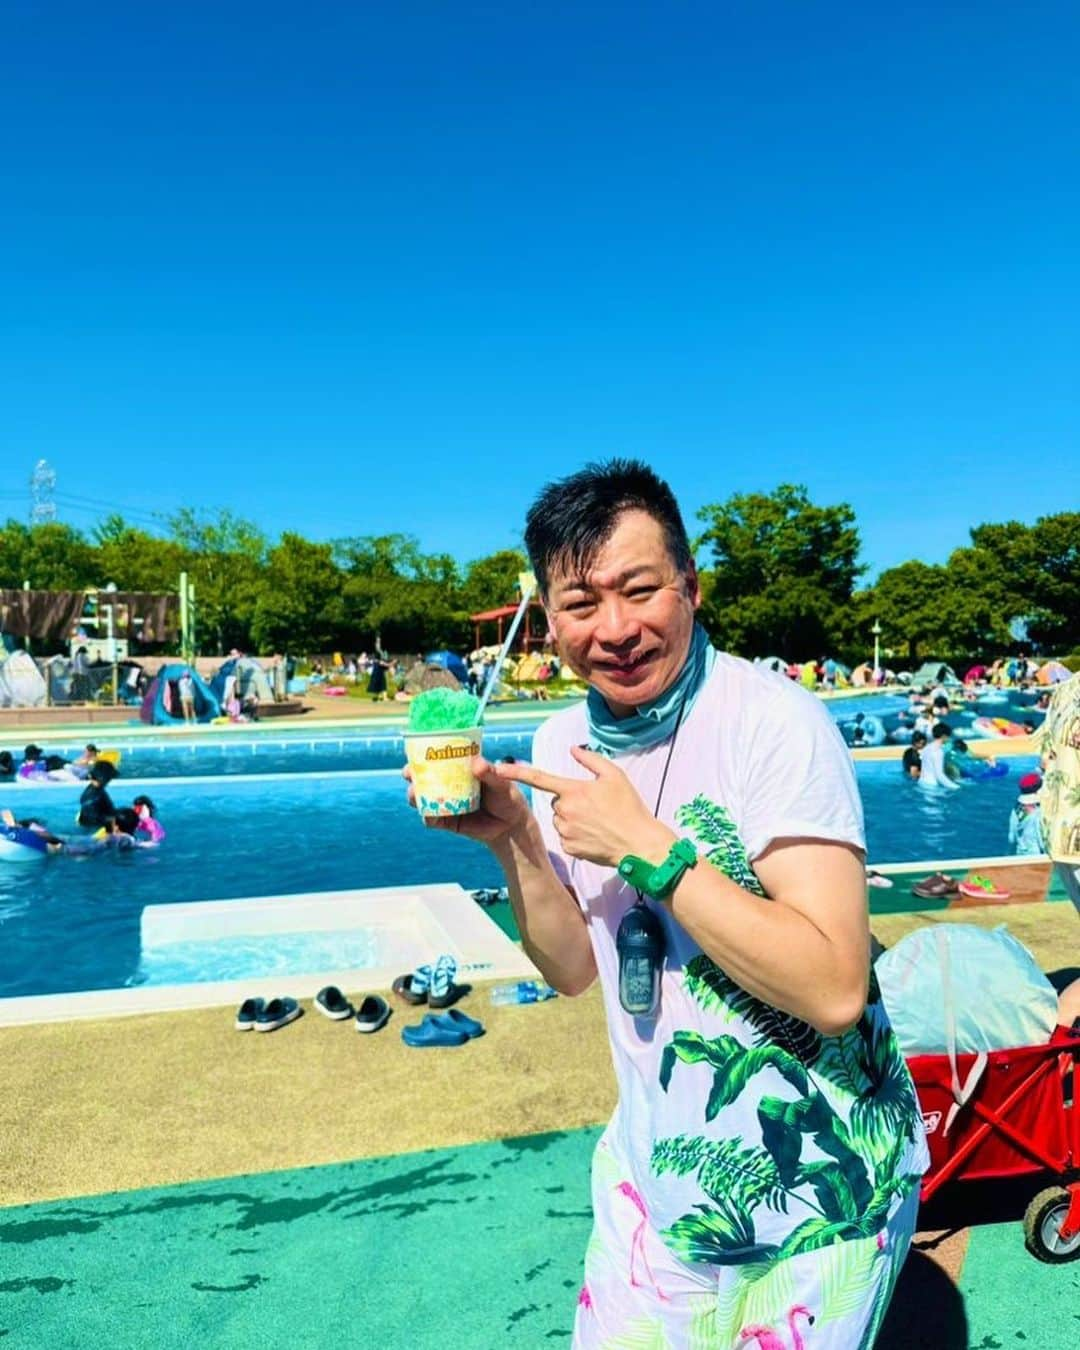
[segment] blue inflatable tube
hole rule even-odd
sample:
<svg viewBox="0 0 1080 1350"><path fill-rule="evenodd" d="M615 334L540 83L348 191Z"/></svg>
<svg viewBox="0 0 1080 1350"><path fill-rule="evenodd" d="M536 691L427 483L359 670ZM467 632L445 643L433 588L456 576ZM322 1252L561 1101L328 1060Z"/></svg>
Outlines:
<svg viewBox="0 0 1080 1350"><path fill-rule="evenodd" d="M0 861L12 863L27 863L40 861L48 857L48 847L44 838L34 830L17 826L0 825Z"/></svg>
<svg viewBox="0 0 1080 1350"><path fill-rule="evenodd" d="M872 747L884 744L886 739L886 729L881 719L874 715L861 715L842 722L840 727L845 740L851 748Z"/></svg>
<svg viewBox="0 0 1080 1350"><path fill-rule="evenodd" d="M985 763L981 764L976 768L966 765L962 769L962 776L976 782L1002 777L1008 774L1009 770L1005 763L998 761L993 764Z"/></svg>

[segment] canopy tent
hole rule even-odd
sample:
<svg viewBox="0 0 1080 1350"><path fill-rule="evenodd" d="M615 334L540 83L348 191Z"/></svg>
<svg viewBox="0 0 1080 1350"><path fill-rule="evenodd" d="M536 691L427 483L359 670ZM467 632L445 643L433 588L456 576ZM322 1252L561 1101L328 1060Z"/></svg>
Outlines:
<svg viewBox="0 0 1080 1350"><path fill-rule="evenodd" d="M542 603L534 598L528 604L518 638L524 651L528 652L533 645L545 645L547 624ZM507 622L512 621L518 610L518 604L508 604L493 609L475 613L469 616L474 626L474 647L481 648L481 625L492 623L497 624L497 645L501 647ZM532 629L531 622L534 611L539 611L542 618L539 637Z"/></svg>
<svg viewBox="0 0 1080 1350"><path fill-rule="evenodd" d="M856 687L861 687L873 683L873 670L868 662L862 662L853 669L850 676L851 684Z"/></svg>
<svg viewBox="0 0 1080 1350"><path fill-rule="evenodd" d="M1067 667L1059 661L1052 660L1044 663L1037 671L1035 677L1036 682L1041 685L1047 685L1062 682L1070 678L1071 673Z"/></svg>
<svg viewBox="0 0 1080 1350"><path fill-rule="evenodd" d="M46 682L32 657L24 650L18 649L7 656L0 665L0 707L36 707L46 703Z"/></svg>
<svg viewBox="0 0 1080 1350"><path fill-rule="evenodd" d="M192 667L179 663L171 663L162 667L152 682L142 702L139 718L145 723L156 725L178 725L184 722L182 714L178 688L178 681L185 671L190 671L195 686L195 711L197 722L208 722L220 715L220 705L213 691Z"/></svg>

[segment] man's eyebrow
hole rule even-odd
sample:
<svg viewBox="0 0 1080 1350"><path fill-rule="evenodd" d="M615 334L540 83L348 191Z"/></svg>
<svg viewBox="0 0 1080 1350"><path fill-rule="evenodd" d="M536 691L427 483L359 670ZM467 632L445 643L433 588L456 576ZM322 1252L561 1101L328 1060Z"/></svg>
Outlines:
<svg viewBox="0 0 1080 1350"><path fill-rule="evenodd" d="M618 587L646 573L656 573L659 569L653 564L643 564L627 569L613 579L613 585ZM557 583L558 588L564 591L580 590L588 591L593 589L592 583L585 578L573 578Z"/></svg>

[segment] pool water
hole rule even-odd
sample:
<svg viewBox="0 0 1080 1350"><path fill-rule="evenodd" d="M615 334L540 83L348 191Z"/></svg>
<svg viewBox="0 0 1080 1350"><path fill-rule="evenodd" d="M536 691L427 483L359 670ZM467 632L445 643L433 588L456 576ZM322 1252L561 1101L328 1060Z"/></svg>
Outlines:
<svg viewBox="0 0 1080 1350"><path fill-rule="evenodd" d="M448 833L427 829L407 804L398 769L249 779L229 776L198 782L162 782L152 791L168 837L160 849L78 858L54 857L34 866L0 865L0 997L125 986L137 976L140 957L140 916L144 905L422 883L456 882L469 889L499 886L503 876L485 847ZM1016 796L1016 778L1035 762L1011 759L1009 775L938 796L905 779L896 761L858 763L857 771L866 811L869 857L876 863L991 855L1005 852L1008 814ZM25 788L18 792L18 812L39 815L58 833L71 833L78 788ZM509 738L503 752L528 757L528 737ZM124 802L118 782L114 799Z"/></svg>
<svg viewBox="0 0 1080 1350"><path fill-rule="evenodd" d="M389 728L362 733L282 736L265 734L214 740L106 740L103 734L100 745L121 751L119 783L127 779L221 775L233 776L397 768L405 761L402 733ZM521 752L520 747L530 743L534 726L519 724L485 727L484 750L492 756ZM50 745L47 751L71 760L82 754L83 746L75 744ZM21 749L12 750L17 762L21 760ZM13 785L14 792L22 793L22 785Z"/></svg>

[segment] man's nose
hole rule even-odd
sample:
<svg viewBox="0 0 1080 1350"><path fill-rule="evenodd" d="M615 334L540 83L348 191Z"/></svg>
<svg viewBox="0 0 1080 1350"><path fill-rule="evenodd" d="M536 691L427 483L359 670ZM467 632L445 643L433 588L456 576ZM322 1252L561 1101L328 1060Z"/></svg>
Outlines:
<svg viewBox="0 0 1080 1350"><path fill-rule="evenodd" d="M630 604L623 596L611 595L603 598L599 603L594 634L597 641L606 645L620 647L628 645L636 639L640 631L640 623Z"/></svg>

